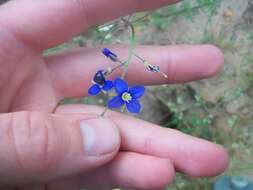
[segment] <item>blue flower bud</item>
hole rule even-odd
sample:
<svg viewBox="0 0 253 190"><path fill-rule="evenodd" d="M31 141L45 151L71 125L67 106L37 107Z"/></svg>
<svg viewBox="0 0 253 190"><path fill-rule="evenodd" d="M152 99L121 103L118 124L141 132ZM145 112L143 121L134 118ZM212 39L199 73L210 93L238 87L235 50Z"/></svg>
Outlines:
<svg viewBox="0 0 253 190"><path fill-rule="evenodd" d="M108 58L115 62L119 61L118 60L118 58L116 54L115 54L107 48L103 48L102 51L103 54Z"/></svg>
<svg viewBox="0 0 253 190"><path fill-rule="evenodd" d="M160 67L158 66L148 65L148 67L147 67L149 71L154 72L155 73L160 72Z"/></svg>

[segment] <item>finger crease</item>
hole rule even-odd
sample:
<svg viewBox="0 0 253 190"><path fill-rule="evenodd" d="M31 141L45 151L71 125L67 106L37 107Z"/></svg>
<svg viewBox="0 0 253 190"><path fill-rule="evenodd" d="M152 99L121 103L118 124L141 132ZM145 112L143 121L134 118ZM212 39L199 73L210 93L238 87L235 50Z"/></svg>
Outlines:
<svg viewBox="0 0 253 190"><path fill-rule="evenodd" d="M14 130L14 125L13 127L14 123L13 121L14 119L13 114L10 114L10 121L9 125L10 129L10 137L12 140L13 144L13 148L17 164L21 171L23 171L24 167L21 160L18 150L17 145L18 147L18 142L17 144Z"/></svg>

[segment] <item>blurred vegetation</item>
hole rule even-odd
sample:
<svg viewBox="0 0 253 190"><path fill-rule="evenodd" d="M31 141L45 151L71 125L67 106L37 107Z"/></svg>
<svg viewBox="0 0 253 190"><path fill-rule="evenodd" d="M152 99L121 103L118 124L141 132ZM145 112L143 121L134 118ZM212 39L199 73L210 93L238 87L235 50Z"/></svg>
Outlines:
<svg viewBox="0 0 253 190"><path fill-rule="evenodd" d="M253 128L253 100L253 57L251 52L253 41L253 31L247 27L248 23L241 19L234 19L236 13L228 6L222 7L225 3L229 4L231 1L221 0L186 0L179 4L166 7L155 11L138 13L124 18L125 22L119 19L101 26L94 27L89 31L76 37L71 41L58 47L49 50L44 54L49 54L53 52L77 46L92 46L104 44L119 43L130 43L129 25L135 28L136 43L141 44L167 44L188 43L192 44L207 43L215 44L225 53L225 67L223 73L213 79L181 85L172 85L150 88L150 93L156 98L161 114L161 118L159 122L165 127L178 129L183 132L219 143L225 146L229 151L231 158L231 163L226 175L247 175L252 178L253 172L253 163L252 159L253 153L253 140L252 136ZM176 190L207 190L212 189L212 185L215 179L210 178L206 179L193 180L186 176L178 174L175 183L167 189ZM175 23L188 23L189 32L181 31L184 35L180 36L170 36L165 39L160 36L170 33L176 32L173 29ZM75 102L104 104L103 99L100 97L96 100L87 98L75 100L67 100L66 103L71 103ZM199 25L201 26L201 30L198 34L190 33L191 29ZM143 33L151 36L149 40ZM204 18L206 19L200 23L197 23ZM153 36L154 32L157 36Z"/></svg>

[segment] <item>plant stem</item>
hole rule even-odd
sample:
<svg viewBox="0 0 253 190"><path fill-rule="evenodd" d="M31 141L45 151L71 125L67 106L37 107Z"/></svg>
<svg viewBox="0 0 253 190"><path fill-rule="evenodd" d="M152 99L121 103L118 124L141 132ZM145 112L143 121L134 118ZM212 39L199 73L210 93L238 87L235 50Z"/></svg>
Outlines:
<svg viewBox="0 0 253 190"><path fill-rule="evenodd" d="M104 111L102 112L100 116L103 117L104 117L108 109L108 107L105 107Z"/></svg>
<svg viewBox="0 0 253 190"><path fill-rule="evenodd" d="M128 58L125 65L124 71L121 77L123 79L125 79L126 75L128 71L129 66L134 55L134 49L136 44L134 43L136 42L135 39L135 30L133 24L128 21L124 19L121 19L130 27L131 33L130 40L130 44Z"/></svg>
<svg viewBox="0 0 253 190"><path fill-rule="evenodd" d="M138 55L134 53L133 55L137 58L143 62L147 61Z"/></svg>
<svg viewBox="0 0 253 190"><path fill-rule="evenodd" d="M128 69L133 57L135 56L134 52L135 44L135 30L133 24L128 21L130 20L122 19L122 21L123 21L127 24L131 31L130 40L130 46L129 51L128 58L126 62L119 61L120 65L119 65L112 69L115 70L116 70L122 66L124 66L124 70L122 75L121 78L123 79L125 78L128 71ZM108 109L108 108L107 106L101 115L101 117L104 117Z"/></svg>

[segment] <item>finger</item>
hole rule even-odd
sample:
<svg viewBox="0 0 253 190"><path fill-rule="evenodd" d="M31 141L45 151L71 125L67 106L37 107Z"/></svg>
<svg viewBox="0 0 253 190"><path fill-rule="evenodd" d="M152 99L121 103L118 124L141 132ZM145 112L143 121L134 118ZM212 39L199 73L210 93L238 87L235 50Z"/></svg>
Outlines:
<svg viewBox="0 0 253 190"><path fill-rule="evenodd" d="M115 188L134 189L144 189L148 190L159 189L163 189L169 184L173 181L175 173L172 163L169 160L141 154L128 152L120 152L114 160L107 165L94 171L72 178L62 181L57 182L49 185L49 189L57 189L66 190L71 189L76 190L84 188L91 189L101 189L103 190Z"/></svg>
<svg viewBox="0 0 253 190"><path fill-rule="evenodd" d="M43 48L47 48L61 43L91 26L103 23L112 19L126 15L138 11L159 7L171 3L178 2L175 0L170 0L148 1L147 2L131 0L121 0L123 1L113 0L106 1L100 0L65 0L59 1L31 0L14 0L4 5L0 9L0 23L14 33L17 38L35 47Z"/></svg>
<svg viewBox="0 0 253 190"><path fill-rule="evenodd" d="M34 112L18 112L16 113L0 115L0 147L1 151L0 156L0 186L2 186L37 183L44 183L51 180L73 175L93 169L102 165L111 160L116 154L120 144L120 139L117 129L111 120L92 116L86 114L82 115L76 115L64 116L52 115Z"/></svg>
<svg viewBox="0 0 253 190"><path fill-rule="evenodd" d="M119 128L121 136L121 150L136 152L143 154L151 155L163 158L166 158L171 160L177 170L191 176L197 177L212 176L222 173L228 165L228 156L225 150L220 146L210 142L184 134L178 131L160 127L156 125L114 112L107 112L106 116L112 119ZM62 106L57 109L57 113L61 114L66 113L102 113L102 109L96 106L68 105L66 106Z"/></svg>
<svg viewBox="0 0 253 190"><path fill-rule="evenodd" d="M48 190L46 185L27 185L25 186L19 187L18 190ZM56 188L55 190L57 190Z"/></svg>
<svg viewBox="0 0 253 190"><path fill-rule="evenodd" d="M210 77L218 73L221 69L223 65L223 57L221 51L216 47L209 45L198 45L194 46L182 45L177 46L142 46L137 48L136 52L151 63L151 64L160 66L162 71L168 75L168 79L163 77L157 73L148 72L140 61L136 57L133 61L130 66L126 81L127 80L131 84L139 84L150 85L172 83L179 83L192 81ZM87 90L91 84L91 81L97 71L109 67L113 67L113 63L105 59L101 54L101 49L80 49L67 53L63 53L45 58L52 73L55 85L60 94L65 97L79 97L87 95ZM127 59L128 55L128 47L117 46L111 49L123 60ZM114 78L122 73L122 69L114 73L110 78Z"/></svg>

